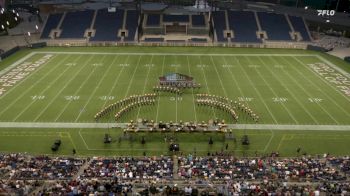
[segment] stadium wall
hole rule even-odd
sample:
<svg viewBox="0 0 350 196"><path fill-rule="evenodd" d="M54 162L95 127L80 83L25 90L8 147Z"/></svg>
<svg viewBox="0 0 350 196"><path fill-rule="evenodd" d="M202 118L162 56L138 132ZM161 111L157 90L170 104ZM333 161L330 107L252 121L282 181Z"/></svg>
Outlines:
<svg viewBox="0 0 350 196"><path fill-rule="evenodd" d="M322 47L318 46L311 45L307 45L307 49L310 50L322 52L328 52L328 50Z"/></svg>
<svg viewBox="0 0 350 196"><path fill-rule="evenodd" d="M350 56L347 56L343 59L346 61L350 63Z"/></svg>
<svg viewBox="0 0 350 196"><path fill-rule="evenodd" d="M90 42L87 40L64 40L47 40L47 46L64 46L68 47L73 46L71 47L78 46L202 46L206 47L211 46L230 47L253 48L270 48L303 49L307 49L307 43L277 42L269 42L260 44L256 43L227 43L205 42L207 43L199 42L189 42L191 41L185 42L133 42L135 43L130 42L126 43L127 42Z"/></svg>
<svg viewBox="0 0 350 196"><path fill-rule="evenodd" d="M21 48L17 46L5 52L0 55L0 61L1 61L6 58L17 52L17 51Z"/></svg>

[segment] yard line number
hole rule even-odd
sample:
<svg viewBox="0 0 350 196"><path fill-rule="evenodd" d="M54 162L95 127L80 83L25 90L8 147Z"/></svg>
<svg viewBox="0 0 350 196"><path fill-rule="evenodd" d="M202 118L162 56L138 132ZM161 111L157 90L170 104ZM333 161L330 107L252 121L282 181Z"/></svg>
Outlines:
<svg viewBox="0 0 350 196"><path fill-rule="evenodd" d="M80 99L80 96L64 96L65 100L70 101L75 101Z"/></svg>
<svg viewBox="0 0 350 196"><path fill-rule="evenodd" d="M273 102L278 103L284 103L288 101L288 98L282 97L274 97L272 98Z"/></svg>

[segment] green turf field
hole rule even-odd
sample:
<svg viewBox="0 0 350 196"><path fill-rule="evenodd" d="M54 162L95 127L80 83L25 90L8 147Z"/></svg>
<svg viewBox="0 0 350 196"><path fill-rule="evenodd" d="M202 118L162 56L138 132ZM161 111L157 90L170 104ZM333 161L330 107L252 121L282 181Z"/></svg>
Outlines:
<svg viewBox="0 0 350 196"><path fill-rule="evenodd" d="M158 83L158 78L168 73L179 73L191 76L202 85L202 89L187 89L181 97L168 93L161 93L155 105L136 109L121 118L118 122L127 122L131 119L145 118L160 121L207 121L215 118L224 119L229 123L234 123L228 115L218 110L195 105L195 93L206 93L223 96L244 103L260 116L260 120L254 129L254 122L241 117L236 125L240 130L233 130L239 141L225 140L222 134L184 134L176 135L184 152L196 152L204 154L209 151L219 151L228 143L231 151L239 155L254 155L255 151L266 153L277 150L284 156L295 156L295 149L300 145L307 153L318 154L328 151L337 154L350 154L350 92L344 89L350 86L350 65L333 57L319 53L297 50L202 48L165 48L130 47L120 48L50 48L22 51L1 63L1 70L14 66L17 61L20 65L27 62L32 63L42 59L47 55L53 55L48 61L29 72L23 79L19 80L12 86L8 86L0 97L0 146L0 151L25 151L33 153L50 153L49 147L55 138L62 138L64 145L58 153L69 154L72 148L76 148L80 155L100 154L107 155L140 155L145 151L150 154L163 154L167 152L167 145L162 134L145 134L147 145L141 147L139 135L133 137L133 141L125 139L106 146L102 141L104 133L109 132L115 138L122 134L122 130L109 128L101 129L93 129L94 115L103 107L130 95L137 94L152 93L152 87ZM241 146L239 139L245 132L250 136L252 144L248 147ZM113 115L102 119L99 123L115 123ZM212 147L207 144L211 135L215 142ZM66 124L75 125L77 129L65 128ZM50 123L54 123L55 128L46 129ZM39 127L37 128L20 128L22 127ZM339 133L333 130L344 130Z"/></svg>

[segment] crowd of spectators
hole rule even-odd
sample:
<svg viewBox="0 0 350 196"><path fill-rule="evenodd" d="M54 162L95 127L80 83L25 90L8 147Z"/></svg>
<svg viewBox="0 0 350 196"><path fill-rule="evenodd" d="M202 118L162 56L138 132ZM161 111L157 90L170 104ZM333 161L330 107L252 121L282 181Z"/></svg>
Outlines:
<svg viewBox="0 0 350 196"><path fill-rule="evenodd" d="M168 157L146 157L142 158L124 157L120 157L118 158L95 158L91 161L89 166L84 172L81 177L90 178L107 178L114 177L120 179L152 179L171 178L173 175L173 163L172 158Z"/></svg>
<svg viewBox="0 0 350 196"><path fill-rule="evenodd" d="M0 180L0 195L28 195L34 190L39 187L43 185L43 183L42 181L32 180Z"/></svg>
<svg viewBox="0 0 350 196"><path fill-rule="evenodd" d="M0 156L0 169L1 173L6 174L12 179L20 179L24 180L35 179L41 180L52 179L65 179L73 177L86 160L82 159L57 157L41 156L28 156L24 154L6 154Z"/></svg>
<svg viewBox="0 0 350 196"><path fill-rule="evenodd" d="M335 166L342 172L347 173L345 174L350 175L350 157L348 156L344 156L346 157L332 157L328 158L329 162L334 166Z"/></svg>
<svg viewBox="0 0 350 196"><path fill-rule="evenodd" d="M315 181L326 180L339 181L346 180L345 174L328 165L326 159L318 159L306 157L298 158L273 159L269 158L262 159L258 158L254 159L239 159L232 157L196 157L188 156L186 157L179 157L178 161L179 169L178 175L184 178L200 178L216 180L220 179L229 180L262 180L267 179L272 180L276 179L290 181ZM346 166L342 166L344 169Z"/></svg>
<svg viewBox="0 0 350 196"><path fill-rule="evenodd" d="M350 188L350 184L348 183L330 182L326 181L322 183L315 183L317 184L309 183L288 183L284 181L269 181L265 180L260 182L238 181L230 181L223 185L217 187L217 193L223 195L312 195L316 196L323 195L340 195L345 196L349 194Z"/></svg>
<svg viewBox="0 0 350 196"><path fill-rule="evenodd" d="M197 157L192 155L177 157L126 157L107 158L105 157L83 158L51 157L47 156L31 156L24 154L0 154L0 195L31 195L34 191L36 195L128 195L138 193L142 195L162 193L166 195L173 194L191 195L208 194L214 193L220 195L319 195L323 193L327 195L350 195L350 182L348 178L350 171L350 157L323 157L313 158L306 156L295 158L266 157L262 158L238 158L226 155L218 156Z"/></svg>
<svg viewBox="0 0 350 196"><path fill-rule="evenodd" d="M50 186L46 187L37 194L42 195L91 195L89 194L96 195L106 195L110 194L125 195L132 193L133 184L131 181L125 182L120 182L116 179L107 180L87 179L75 179L77 180L65 181L61 181L51 182Z"/></svg>

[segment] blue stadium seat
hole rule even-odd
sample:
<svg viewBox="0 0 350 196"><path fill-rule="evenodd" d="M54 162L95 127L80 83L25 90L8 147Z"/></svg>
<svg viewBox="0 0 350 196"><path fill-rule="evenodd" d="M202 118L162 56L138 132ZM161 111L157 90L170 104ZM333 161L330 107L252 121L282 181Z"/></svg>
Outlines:
<svg viewBox="0 0 350 196"><path fill-rule="evenodd" d="M62 30L60 37L61 38L70 38L75 39L84 38L84 34L86 30L86 29L90 28L91 23L93 18L94 12L93 10L86 10L88 11L84 11L68 12L66 15L61 26L61 30Z"/></svg>
<svg viewBox="0 0 350 196"><path fill-rule="evenodd" d="M193 15L191 16L192 18L192 26L195 27L205 27L206 25L205 23L205 19L204 15Z"/></svg>
<svg viewBox="0 0 350 196"><path fill-rule="evenodd" d="M300 33L303 39L303 41L311 41L311 40L307 31L306 25L301 17L291 16L289 16L290 21L294 28L294 30Z"/></svg>
<svg viewBox="0 0 350 196"><path fill-rule="evenodd" d="M116 12L110 12L109 13L107 9L98 10L94 26L95 31L96 30L95 36L90 38L90 41L120 41L121 37L118 37L118 32L122 27L123 24L124 10L116 10Z"/></svg>
<svg viewBox="0 0 350 196"><path fill-rule="evenodd" d="M160 25L160 15L158 14L148 14L146 24L146 26L151 27L159 27Z"/></svg>
<svg viewBox="0 0 350 196"><path fill-rule="evenodd" d="M63 15L62 13L57 13L59 14L50 14L48 18L45 26L41 35L41 39L42 38L44 39L49 38L50 33L53 29L57 28L58 25Z"/></svg>
<svg viewBox="0 0 350 196"><path fill-rule="evenodd" d="M164 14L163 17L163 22L177 22L188 23L189 21L189 15L174 15Z"/></svg>
<svg viewBox="0 0 350 196"><path fill-rule="evenodd" d="M285 15L273 13L259 12L258 11L258 15L262 30L267 32L268 40L282 41L283 40L288 41L292 41L292 39L289 33L291 30L287 21L285 17Z"/></svg>
<svg viewBox="0 0 350 196"><path fill-rule="evenodd" d="M255 17L253 12L247 11L228 11L229 25L230 29L233 30L235 37L230 41L237 42L245 42L253 43L255 42L260 44L261 40L257 38L256 32L258 31L258 26L257 26Z"/></svg>
<svg viewBox="0 0 350 196"><path fill-rule="evenodd" d="M123 40L128 41L135 41L135 36L138 25L139 18L139 14L137 10L129 10L128 9L126 18L126 22L125 26L128 31L128 36Z"/></svg>
<svg viewBox="0 0 350 196"><path fill-rule="evenodd" d="M213 11L214 28L217 35L217 41L220 42L227 42L228 40L229 39L225 38L224 37L223 31L226 30L226 23L225 12L223 11L215 11L214 13Z"/></svg>

